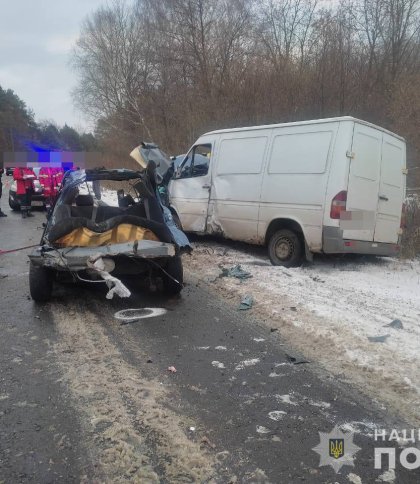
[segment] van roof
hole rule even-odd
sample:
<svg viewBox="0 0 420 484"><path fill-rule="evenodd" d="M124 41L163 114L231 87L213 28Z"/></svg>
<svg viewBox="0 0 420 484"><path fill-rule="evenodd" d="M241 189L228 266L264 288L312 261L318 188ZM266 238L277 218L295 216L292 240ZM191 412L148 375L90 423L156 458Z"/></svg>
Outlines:
<svg viewBox="0 0 420 484"><path fill-rule="evenodd" d="M330 123L344 121L350 121L369 126L379 130L387 133L405 142L404 138L384 128L369 122L355 118L351 116L343 116L341 117L329 118L294 122L275 124L264 125L254 126L235 128L224 129L207 132L201 135L201 136L234 132L263 129L273 128L280 127L299 126L315 124L326 123Z"/></svg>

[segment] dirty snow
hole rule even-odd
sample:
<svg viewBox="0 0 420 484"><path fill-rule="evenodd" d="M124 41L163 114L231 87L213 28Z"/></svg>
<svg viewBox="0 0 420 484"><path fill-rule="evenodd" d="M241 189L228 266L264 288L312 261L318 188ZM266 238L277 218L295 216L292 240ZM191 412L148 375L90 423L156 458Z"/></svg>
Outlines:
<svg viewBox="0 0 420 484"><path fill-rule="evenodd" d="M330 257L316 257L314 263L303 267L290 269L272 266L262 249L204 240L195 244L193 255L185 260L185 265L197 277L208 284L230 301L234 307L245 294L251 294L256 304L249 312L270 327L278 329L278 334L310 358L323 364L326 368L355 383L367 393L393 408L417 424L420 419L420 260L400 260L392 258L354 257L350 258ZM228 268L239 263L243 270L250 272L253 277L242 282L232 278L220 278L221 267ZM391 335L383 342L371 342L368 337ZM398 318L403 324L402 330L387 325Z"/></svg>
<svg viewBox="0 0 420 484"><path fill-rule="evenodd" d="M118 206L118 199L116 190L112 190L103 188L101 188L101 201L102 201L111 206L119 207Z"/></svg>

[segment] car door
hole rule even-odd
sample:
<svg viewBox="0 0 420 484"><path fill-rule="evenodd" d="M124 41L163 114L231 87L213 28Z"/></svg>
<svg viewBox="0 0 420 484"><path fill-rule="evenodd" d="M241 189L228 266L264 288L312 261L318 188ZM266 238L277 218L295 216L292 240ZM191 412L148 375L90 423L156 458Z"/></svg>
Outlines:
<svg viewBox="0 0 420 484"><path fill-rule="evenodd" d="M170 184L169 189L171 204L176 211L180 219L184 231L204 233L206 229L206 225L211 185L211 174L210 165L212 158L213 142L206 142L193 146L177 170L173 179Z"/></svg>

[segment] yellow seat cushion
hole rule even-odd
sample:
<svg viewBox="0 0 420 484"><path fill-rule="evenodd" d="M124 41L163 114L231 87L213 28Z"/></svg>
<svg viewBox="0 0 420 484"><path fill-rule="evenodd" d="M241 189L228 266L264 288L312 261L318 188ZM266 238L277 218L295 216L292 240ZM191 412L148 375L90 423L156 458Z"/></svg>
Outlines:
<svg viewBox="0 0 420 484"><path fill-rule="evenodd" d="M159 241L156 235L149 229L129 224L121 224L103 233L97 233L85 227L80 227L63 236L55 241L55 245L62 247L95 247L113 244L132 242L139 240L146 240Z"/></svg>

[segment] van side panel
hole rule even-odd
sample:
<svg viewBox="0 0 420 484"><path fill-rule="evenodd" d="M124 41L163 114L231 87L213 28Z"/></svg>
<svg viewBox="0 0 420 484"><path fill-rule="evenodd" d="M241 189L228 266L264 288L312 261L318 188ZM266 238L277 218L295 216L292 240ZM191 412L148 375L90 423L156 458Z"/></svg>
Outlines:
<svg viewBox="0 0 420 484"><path fill-rule="evenodd" d="M216 162L213 166L213 175L207 226L207 233L217 233L234 240L240 240L259 244L257 234L259 205L263 167L270 135L270 130L260 130L255 132L235 133L226 133L220 136Z"/></svg>
<svg viewBox="0 0 420 484"><path fill-rule="evenodd" d="M267 164L265 170L261 194L259 222L259 237L265 238L268 227L271 221L282 218L294 220L301 226L309 249L314 252L320 251L322 247L322 223L324 210L325 194L332 151L339 123L318 124L320 125L297 126L273 129Z"/></svg>

